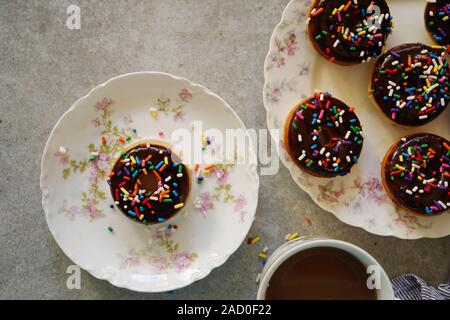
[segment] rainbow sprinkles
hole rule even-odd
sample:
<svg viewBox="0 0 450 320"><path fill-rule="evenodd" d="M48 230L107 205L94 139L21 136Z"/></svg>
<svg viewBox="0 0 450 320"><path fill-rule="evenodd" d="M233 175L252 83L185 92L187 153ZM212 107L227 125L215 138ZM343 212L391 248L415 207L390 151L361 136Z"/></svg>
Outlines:
<svg viewBox="0 0 450 320"><path fill-rule="evenodd" d="M108 182L115 205L128 217L134 220L145 224L162 223L174 216L178 211L184 207L190 190L190 176L187 168L175 154L165 147L147 143L138 145L126 151L123 151L110 172Z"/></svg>
<svg viewBox="0 0 450 320"><path fill-rule="evenodd" d="M316 92L313 97L304 99L293 109L286 125L285 140L288 151L295 163L303 169L313 175L321 177L331 177L348 174L351 168L358 160L363 144L362 127L353 109L327 92Z"/></svg>
<svg viewBox="0 0 450 320"><path fill-rule="evenodd" d="M392 30L392 20L387 3L383 0L350 0L346 1L338 0L315 0L311 7L311 10L307 21L310 40L319 53L330 61L339 64L354 64L368 61L381 54L383 47L388 36Z"/></svg>
<svg viewBox="0 0 450 320"><path fill-rule="evenodd" d="M425 22L427 30L431 33L431 35L435 42L441 45L449 47L450 43L450 2L447 0L427 0L427 5L425 11Z"/></svg>
<svg viewBox="0 0 450 320"><path fill-rule="evenodd" d="M415 212L427 215L433 215L441 213L450 208L450 142L444 138L431 134L417 134L402 139L396 144L391 149L386 156L383 167L383 181L388 193L393 199L399 205Z"/></svg>
<svg viewBox="0 0 450 320"><path fill-rule="evenodd" d="M450 101L449 88L450 67L441 46L430 47L419 43L399 45L385 53L377 62L372 79L371 94L383 113L396 123L401 125L416 126L425 124L437 117L446 107Z"/></svg>

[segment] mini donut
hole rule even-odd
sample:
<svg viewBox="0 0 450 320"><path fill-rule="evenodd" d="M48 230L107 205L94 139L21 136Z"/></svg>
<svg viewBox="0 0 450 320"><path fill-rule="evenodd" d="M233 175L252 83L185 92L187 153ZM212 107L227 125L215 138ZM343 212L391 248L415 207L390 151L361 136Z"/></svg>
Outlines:
<svg viewBox="0 0 450 320"><path fill-rule="evenodd" d="M447 210L450 205L450 143L447 139L433 134L423 133L408 136L393 144L386 154L382 163L382 179L385 190L394 203L403 208L411 212L428 216L440 214Z"/></svg>
<svg viewBox="0 0 450 320"><path fill-rule="evenodd" d="M120 156L116 161L110 173L108 182L115 205L127 217L144 224L162 223L170 219L182 209L187 200L190 191L191 183L189 170L181 161L179 157L164 146L147 143L140 143L122 152Z"/></svg>
<svg viewBox="0 0 450 320"><path fill-rule="evenodd" d="M427 0L425 11L425 23L427 30L430 34L435 42L440 45L445 46L450 46L450 0Z"/></svg>
<svg viewBox="0 0 450 320"><path fill-rule="evenodd" d="M450 100L449 91L449 83L450 69L449 64L441 47L430 47L420 43L413 43L400 45L389 50L378 59L373 72L369 94L382 112L396 124L406 126L419 126L430 122L443 112Z"/></svg>
<svg viewBox="0 0 450 320"><path fill-rule="evenodd" d="M392 30L392 19L387 3L383 0L314 0L310 8L308 22L308 31L309 37L315 49L324 57L330 61L339 64L348 65L366 62L382 53L383 47L388 36Z"/></svg>
<svg viewBox="0 0 450 320"><path fill-rule="evenodd" d="M313 97L307 98L298 103L290 113L285 124L284 142L287 152L297 166L313 176L327 178L348 174L353 166L358 160L363 144L362 130L360 122L353 110L341 101L333 97L330 93L322 92L316 92Z"/></svg>

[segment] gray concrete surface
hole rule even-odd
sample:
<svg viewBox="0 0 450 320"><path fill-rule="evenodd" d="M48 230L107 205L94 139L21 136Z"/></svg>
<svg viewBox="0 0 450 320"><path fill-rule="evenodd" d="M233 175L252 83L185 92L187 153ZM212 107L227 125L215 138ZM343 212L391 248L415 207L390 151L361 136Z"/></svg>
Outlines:
<svg viewBox="0 0 450 320"><path fill-rule="evenodd" d="M254 299L257 287L254 280L261 266L257 258L257 248L244 245L222 266L205 279L173 293L155 294L141 294L114 287L83 272L81 290L67 290L65 270L71 262L61 251L48 231L40 201L42 196L39 189L40 159L46 139L57 120L72 103L96 85L116 75L139 70L156 70L174 73L205 85L232 104L248 128L265 128L265 114L262 103L263 65L271 33L278 22L288 0L177 0L43 1L14 1L0 0L0 195L0 298L135 299L205 299L209 298ZM260 200L256 219L250 235L259 234L263 237L262 243L272 248L283 242L284 234L296 229L304 235L313 234L351 241L372 253L392 276L410 272L418 274L434 285L446 280L450 269L450 238L409 241L371 235L364 231L341 223L332 215L320 209L293 182L286 169L282 168L277 176L261 177ZM72 3L81 7L81 30L69 30L65 27L66 9ZM312 218L311 227L303 221L306 215Z"/></svg>

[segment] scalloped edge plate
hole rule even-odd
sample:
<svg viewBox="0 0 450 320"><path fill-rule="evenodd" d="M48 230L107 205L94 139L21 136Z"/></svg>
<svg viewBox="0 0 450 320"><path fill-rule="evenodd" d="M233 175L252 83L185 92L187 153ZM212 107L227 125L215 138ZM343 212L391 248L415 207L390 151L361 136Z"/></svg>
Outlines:
<svg viewBox="0 0 450 320"><path fill-rule="evenodd" d="M96 87L70 107L57 122L49 137L42 155L40 185L42 193L42 204L50 231L60 247L71 260L97 278L107 280L113 285L141 292L164 292L184 287L207 276L213 269L223 264L239 247L244 240L254 220L258 200L259 180L256 161L232 165L218 164L206 174L203 184L193 183L190 200L185 206L185 212L166 223L153 226L144 226L132 221L110 206L113 202L106 181L106 175L111 167L114 156L128 144L141 139L164 140L177 128L192 130L192 121L202 120L204 128L233 129L245 129L244 125L234 110L222 99L204 87L186 79L159 72L136 72L115 77ZM221 147L217 141L209 141L204 150L212 157ZM250 139L247 154L256 159ZM102 136L106 137L106 143L102 144Z"/></svg>

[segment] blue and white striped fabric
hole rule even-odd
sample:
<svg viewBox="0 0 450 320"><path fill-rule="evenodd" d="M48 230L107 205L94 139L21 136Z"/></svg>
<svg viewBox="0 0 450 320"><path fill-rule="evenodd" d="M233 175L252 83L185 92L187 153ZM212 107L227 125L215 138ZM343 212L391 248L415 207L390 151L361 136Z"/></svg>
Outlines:
<svg viewBox="0 0 450 320"><path fill-rule="evenodd" d="M450 277L446 284L442 284L435 288L427 285L427 284L424 280L417 276L412 274L407 274L405 275L399 276L391 280L393 285L395 295L397 299L404 300L450 300Z"/></svg>

